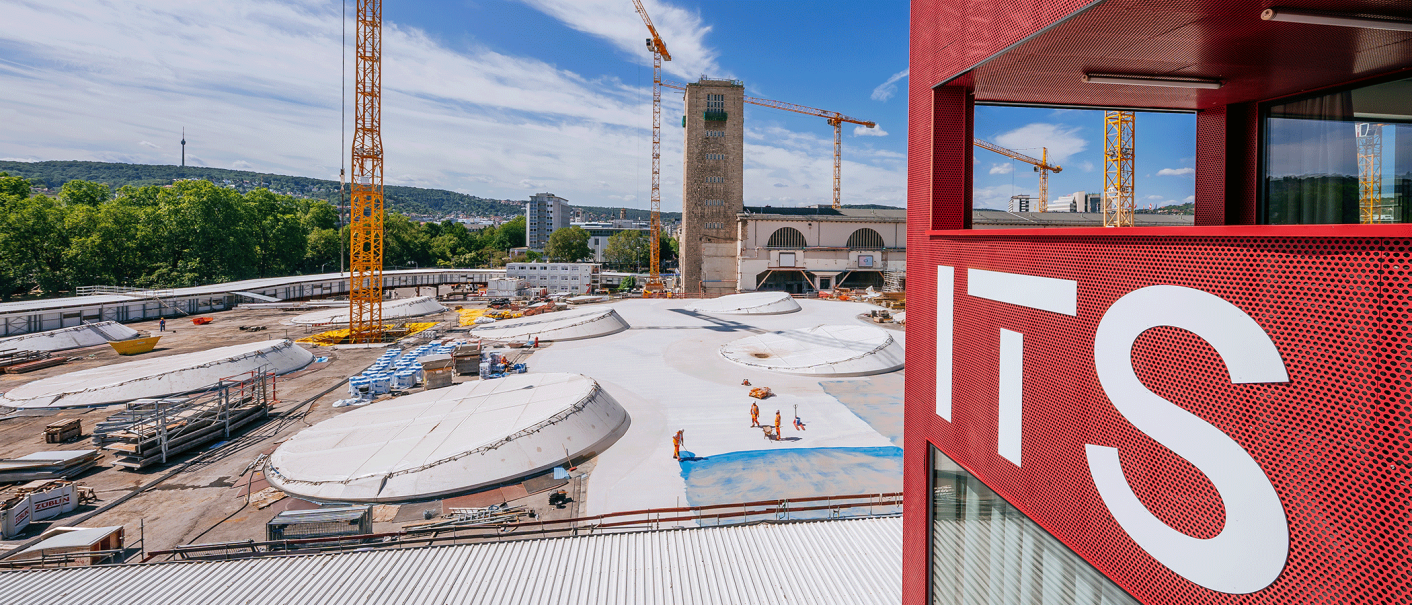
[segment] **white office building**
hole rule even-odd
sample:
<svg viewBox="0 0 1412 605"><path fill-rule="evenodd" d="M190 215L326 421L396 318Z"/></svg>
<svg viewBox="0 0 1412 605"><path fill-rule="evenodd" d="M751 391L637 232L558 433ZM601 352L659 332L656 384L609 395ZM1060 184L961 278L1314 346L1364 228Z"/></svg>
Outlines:
<svg viewBox="0 0 1412 605"><path fill-rule="evenodd" d="M546 248L551 232L561 228L566 228L570 225L571 211L566 199L556 196L551 193L537 193L526 204L526 240L528 248L541 251Z"/></svg>
<svg viewBox="0 0 1412 605"><path fill-rule="evenodd" d="M508 278L520 280L531 290L546 289L551 293L567 292L577 294L590 293L600 286L600 265L592 263L557 263L535 262L533 263L509 263L506 268Z"/></svg>

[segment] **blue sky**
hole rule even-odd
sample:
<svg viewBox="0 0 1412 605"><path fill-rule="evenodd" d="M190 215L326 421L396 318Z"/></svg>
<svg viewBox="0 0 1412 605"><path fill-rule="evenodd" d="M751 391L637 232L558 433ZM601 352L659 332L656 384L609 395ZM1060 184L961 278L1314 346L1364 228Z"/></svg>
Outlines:
<svg viewBox="0 0 1412 605"><path fill-rule="evenodd" d="M189 164L335 178L346 149L340 141L341 0L154 0L130 2L0 0L11 25L0 32L0 158L25 160L68 159L176 164L181 127L187 127ZM388 183L450 189L489 197L519 199L547 190L584 205L647 207L650 163L650 57L642 44L646 33L629 0L453 0L410 2L385 1L383 129ZM749 94L832 110L880 124L866 135L845 130L843 185L845 203L905 204L908 3L884 0L861 5L846 2L645 0L676 61L667 64L668 78L687 82L703 74L744 80ZM745 198L749 204L798 205L831 201L831 128L816 118L748 105ZM1098 113L989 107L977 109L977 135L1016 148L1048 146L1068 163L1050 182L1054 195L1101 188L1101 119ZM1141 203L1178 203L1190 196L1194 119L1189 115L1145 114L1139 117L1138 196ZM1005 158L977 151L977 206L1002 207L1011 194L1034 191L1034 173L997 167ZM663 209L680 208L681 129L665 128L663 151ZM669 92L664 98L664 125L681 113L680 99Z"/></svg>

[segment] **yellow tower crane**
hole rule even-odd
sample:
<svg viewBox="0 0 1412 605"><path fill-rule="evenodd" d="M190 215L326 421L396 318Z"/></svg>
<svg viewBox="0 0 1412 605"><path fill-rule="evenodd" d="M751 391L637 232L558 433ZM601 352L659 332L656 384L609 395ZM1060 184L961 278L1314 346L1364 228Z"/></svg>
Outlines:
<svg viewBox="0 0 1412 605"><path fill-rule="evenodd" d="M1382 177L1382 139L1383 123L1356 123L1355 128L1359 167L1359 208L1360 224L1373 224L1383 222Z"/></svg>
<svg viewBox="0 0 1412 605"><path fill-rule="evenodd" d="M1105 116L1105 140L1104 149L1105 171L1105 183L1103 196L1104 227L1133 227L1135 206L1134 183L1134 113L1130 111L1106 111Z"/></svg>
<svg viewBox="0 0 1412 605"><path fill-rule="evenodd" d="M360 343L379 342L382 337L384 203L383 198L383 150L380 133L380 105L381 97L380 72L382 0L358 0L357 11L355 134L351 152L352 166L350 218L350 289L349 342Z"/></svg>
<svg viewBox="0 0 1412 605"><path fill-rule="evenodd" d="M651 195L650 272L648 281L644 288L644 293L653 294L665 290L660 273L660 240L661 228L660 205L660 157L661 135L661 89L662 85L661 70L662 61L670 61L671 57L666 45L656 30L649 16L640 0L633 0L636 10L643 20L651 36L646 39L646 45L653 54L654 63L653 100Z"/></svg>
<svg viewBox="0 0 1412 605"><path fill-rule="evenodd" d="M841 180L841 128L843 123L857 124L870 128L876 127L876 123L849 117L837 112L819 109L792 103L745 96L744 102L750 104L825 118L834 129L833 209L841 208L840 186ZM686 85L670 81L662 81L661 86L686 91Z"/></svg>
<svg viewBox="0 0 1412 605"><path fill-rule="evenodd" d="M1035 171L1039 173L1038 192L1038 202L1036 212L1048 212L1048 172L1058 173L1063 171L1061 166L1049 164L1047 160L1047 148L1042 148L1041 158L1037 159L975 137L973 141L974 146L994 152L1007 157L1033 165Z"/></svg>

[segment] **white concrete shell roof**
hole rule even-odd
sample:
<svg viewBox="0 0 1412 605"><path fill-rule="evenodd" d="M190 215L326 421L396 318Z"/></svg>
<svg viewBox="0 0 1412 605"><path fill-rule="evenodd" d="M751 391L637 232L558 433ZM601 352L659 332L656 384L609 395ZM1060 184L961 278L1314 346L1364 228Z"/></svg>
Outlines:
<svg viewBox="0 0 1412 605"><path fill-rule="evenodd" d="M382 311L383 322L387 322L437 313L447 310L432 295L405 299L384 300ZM347 306L313 311L296 316L290 321L295 324L304 325L347 324L349 320L349 311Z"/></svg>
<svg viewBox="0 0 1412 605"><path fill-rule="evenodd" d="M125 340L137 337L139 333L133 329L113 321L105 321L13 337L0 340L0 350L55 351L100 345L110 341Z"/></svg>
<svg viewBox="0 0 1412 605"><path fill-rule="evenodd" d="M6 392L0 398L0 406L24 408L50 408L90 406L185 393L201 390L225 378L261 369L282 374L302 368L313 360L312 354L288 340L281 339L228 346L192 353L150 358L73 372L24 384Z"/></svg>
<svg viewBox="0 0 1412 605"><path fill-rule="evenodd" d="M813 327L749 336L727 343L720 348L720 355L733 362L753 368L792 374L828 376L860 376L884 373L902 369L904 362L904 348L886 330L864 325L822 325Z"/></svg>
<svg viewBox="0 0 1412 605"><path fill-rule="evenodd" d="M307 428L279 447L271 456L265 475L273 486L292 494L321 501L395 502L463 492L535 473L566 463L566 458L591 452L600 454L626 431L630 422L627 412L595 381L578 373L513 374L502 379L476 381L392 399L349 412Z"/></svg>
<svg viewBox="0 0 1412 605"><path fill-rule="evenodd" d="M576 309L476 325L471 331L472 336L494 340L519 341L538 338L544 341L564 341L598 337L618 333L630 327L612 307L594 307L585 309Z"/></svg>
<svg viewBox="0 0 1412 605"><path fill-rule="evenodd" d="M750 292L694 301L686 306L687 310L711 314L766 315L789 313L800 311L801 307L788 292Z"/></svg>

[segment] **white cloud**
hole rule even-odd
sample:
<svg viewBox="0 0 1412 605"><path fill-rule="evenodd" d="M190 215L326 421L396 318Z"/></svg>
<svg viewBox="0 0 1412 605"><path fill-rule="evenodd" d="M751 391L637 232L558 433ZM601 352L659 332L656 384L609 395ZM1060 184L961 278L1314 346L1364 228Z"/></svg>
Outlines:
<svg viewBox="0 0 1412 605"><path fill-rule="evenodd" d="M1157 176L1182 176L1194 174L1194 168L1188 167L1182 168L1163 168L1157 172Z"/></svg>
<svg viewBox="0 0 1412 605"><path fill-rule="evenodd" d="M1184 198L1183 202L1186 203L1194 203L1196 199L1194 195L1191 195Z"/></svg>
<svg viewBox="0 0 1412 605"><path fill-rule="evenodd" d="M1096 168L1093 162L1085 160L1085 161L1080 162L1079 167L1082 171L1087 172L1091 172Z"/></svg>
<svg viewBox="0 0 1412 605"><path fill-rule="evenodd" d="M239 170L243 170L252 171L255 169L254 165L244 160L237 160L231 164L232 169Z"/></svg>
<svg viewBox="0 0 1412 605"><path fill-rule="evenodd" d="M897 88L896 83L902 79L908 77L910 68L901 71L889 77L886 81L875 88L871 95L871 99L879 101L886 101L890 98L895 95Z"/></svg>
<svg viewBox="0 0 1412 605"><path fill-rule="evenodd" d="M139 145L150 148L155 149L162 149L155 144L148 141L142 140L144 141L139 141Z"/></svg>
<svg viewBox="0 0 1412 605"><path fill-rule="evenodd" d="M1048 148L1048 162L1062 165L1071 157L1087 149L1087 143L1078 133L1082 128L1049 123L1032 123L1001 134L992 139L999 145L1036 158L1040 157L1042 148Z"/></svg>
<svg viewBox="0 0 1412 605"><path fill-rule="evenodd" d="M1145 197L1145 199L1152 200L1160 200L1164 199L1163 196L1157 195L1150 195Z"/></svg>
<svg viewBox="0 0 1412 605"><path fill-rule="evenodd" d="M992 164L992 166L989 170L989 174L995 175L996 174L1009 174L1013 172L1014 168L1013 164L1009 163L1000 163L996 164Z"/></svg>
<svg viewBox="0 0 1412 605"><path fill-rule="evenodd" d="M197 3L167 0L119 4L62 1L5 5L6 20L21 27L0 28L0 48L24 49L24 54L5 54L0 69L0 156L31 160L62 159L178 164L177 134L186 125L187 165L231 166L258 157L258 170L336 180L352 137L351 84L348 140L340 144L340 2L329 0L215 0ZM385 22L382 131L388 184L443 188L499 199L522 199L546 189L582 205L610 205L607 200L626 200L646 208L650 179L650 86L631 86L610 78L567 71L533 57L513 56L475 45L445 46L415 28ZM746 203L783 195L799 203L828 203L832 194L832 138L816 133L774 129L747 129ZM905 156L852 142L844 148L843 193L845 203L905 204ZM636 49L642 46L642 25L632 10L600 23L568 1L524 0L580 19L581 27L616 31ZM680 209L682 130L666 128L662 148L663 209ZM690 56L692 37L675 31L701 20L695 13L648 4L674 51ZM617 4L594 3L605 13L621 10ZM679 100L667 98L667 114L680 109ZM169 140L171 148L134 143ZM720 70L699 61L690 68ZM773 182L799 184L776 189Z"/></svg>
<svg viewBox="0 0 1412 605"><path fill-rule="evenodd" d="M868 136L883 137L888 136L888 133L880 127L868 128L862 125L859 125L854 128L853 135L856 136Z"/></svg>
<svg viewBox="0 0 1412 605"><path fill-rule="evenodd" d="M521 0L526 4L562 22L573 29L605 39L638 63L651 64L651 55L644 42L650 35L641 18L629 3L619 0ZM729 77L717 62L719 52L705 43L705 37L711 31L699 13L655 0L644 0L643 4L659 34L666 44L673 61L663 62L663 68L668 74L692 81L701 75Z"/></svg>
<svg viewBox="0 0 1412 605"><path fill-rule="evenodd" d="M973 208L982 209L988 209L1007 210L1011 195L1036 195L1035 191L1021 187L1012 187L1008 185L990 187L973 187Z"/></svg>

